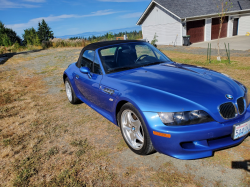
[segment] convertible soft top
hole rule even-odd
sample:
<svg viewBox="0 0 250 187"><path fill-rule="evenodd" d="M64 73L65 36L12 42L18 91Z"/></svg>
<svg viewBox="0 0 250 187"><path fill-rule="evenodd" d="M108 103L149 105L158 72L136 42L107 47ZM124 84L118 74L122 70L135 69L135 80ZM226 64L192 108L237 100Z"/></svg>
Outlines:
<svg viewBox="0 0 250 187"><path fill-rule="evenodd" d="M98 42L90 44L83 48L85 50L96 50L98 48L107 46L112 45L123 43L138 42L142 42L144 41L136 40L115 40L113 41L108 41Z"/></svg>
<svg viewBox="0 0 250 187"><path fill-rule="evenodd" d="M85 50L95 50L101 47L103 47L111 45L119 44L123 43L138 42L144 42L146 41L134 40L115 40L113 41L108 41L98 42L90 44L83 48L80 54L79 58L77 62L77 66L80 67L81 61L80 63L81 59L81 58Z"/></svg>

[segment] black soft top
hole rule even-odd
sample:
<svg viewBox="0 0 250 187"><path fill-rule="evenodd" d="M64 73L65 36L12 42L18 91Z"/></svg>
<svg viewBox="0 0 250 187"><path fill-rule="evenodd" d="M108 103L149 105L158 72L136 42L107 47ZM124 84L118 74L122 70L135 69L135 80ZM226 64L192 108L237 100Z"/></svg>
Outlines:
<svg viewBox="0 0 250 187"><path fill-rule="evenodd" d="M108 41L98 42L90 44L83 48L85 50L95 50L101 47L103 47L111 45L124 43L137 42L142 42L144 41L136 40L114 40L112 41Z"/></svg>
<svg viewBox="0 0 250 187"><path fill-rule="evenodd" d="M78 66L80 69L81 64L81 58L84 52L84 51L89 50L95 50L101 47L103 47L111 45L119 44L123 43L138 42L144 42L146 41L134 40L116 40L112 41L108 41L98 42L90 44L83 48L80 54L79 58L77 62L77 68Z"/></svg>

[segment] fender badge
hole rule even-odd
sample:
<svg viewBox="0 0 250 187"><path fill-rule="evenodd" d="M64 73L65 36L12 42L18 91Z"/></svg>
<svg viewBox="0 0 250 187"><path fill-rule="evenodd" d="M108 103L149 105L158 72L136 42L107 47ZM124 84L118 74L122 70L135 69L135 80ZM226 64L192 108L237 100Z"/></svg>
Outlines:
<svg viewBox="0 0 250 187"><path fill-rule="evenodd" d="M113 101L112 97L111 99L110 97L109 101Z"/></svg>
<svg viewBox="0 0 250 187"><path fill-rule="evenodd" d="M226 98L229 100L233 100L233 96L229 94L226 94Z"/></svg>

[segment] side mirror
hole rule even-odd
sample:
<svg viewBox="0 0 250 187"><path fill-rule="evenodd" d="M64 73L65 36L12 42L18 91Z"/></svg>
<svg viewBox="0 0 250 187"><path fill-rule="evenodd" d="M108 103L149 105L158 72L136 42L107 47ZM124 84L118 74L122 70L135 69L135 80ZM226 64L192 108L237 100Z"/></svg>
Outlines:
<svg viewBox="0 0 250 187"><path fill-rule="evenodd" d="M87 67L81 67L80 70L81 73L86 74L88 75L91 80L92 77L90 73L90 69Z"/></svg>
<svg viewBox="0 0 250 187"><path fill-rule="evenodd" d="M81 73L88 74L90 73L90 69L87 67L81 67L80 70Z"/></svg>

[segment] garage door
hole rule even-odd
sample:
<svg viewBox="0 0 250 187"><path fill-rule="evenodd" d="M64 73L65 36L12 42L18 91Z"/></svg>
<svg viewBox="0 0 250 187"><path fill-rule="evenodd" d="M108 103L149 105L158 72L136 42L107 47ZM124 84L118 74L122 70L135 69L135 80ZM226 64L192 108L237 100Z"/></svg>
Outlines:
<svg viewBox="0 0 250 187"><path fill-rule="evenodd" d="M220 26L220 18L213 18L212 21L212 30L211 37L212 41L214 39L218 39ZM223 22L220 38L228 37L227 36L227 29L228 21L228 17L226 17L224 23Z"/></svg>
<svg viewBox="0 0 250 187"><path fill-rule="evenodd" d="M204 41L204 32L205 20L197 20L199 21L195 21L187 22L187 35L190 35L190 42L193 43L200 42Z"/></svg>

